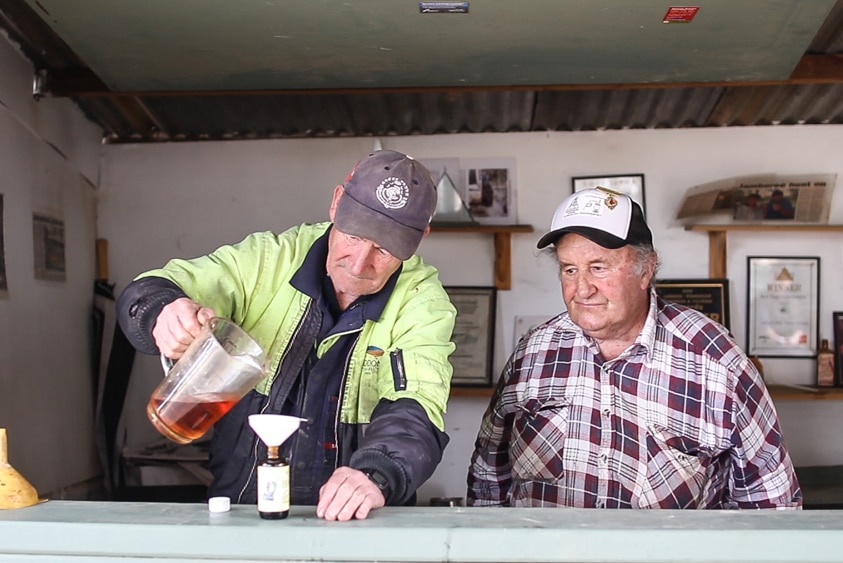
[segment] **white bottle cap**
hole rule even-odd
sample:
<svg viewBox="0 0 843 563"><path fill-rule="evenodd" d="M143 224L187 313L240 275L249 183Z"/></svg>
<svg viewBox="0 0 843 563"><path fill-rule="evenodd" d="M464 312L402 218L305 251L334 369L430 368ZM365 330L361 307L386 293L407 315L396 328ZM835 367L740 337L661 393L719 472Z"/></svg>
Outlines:
<svg viewBox="0 0 843 563"><path fill-rule="evenodd" d="M230 509L230 497L213 497L208 500L208 510L213 513L228 512Z"/></svg>

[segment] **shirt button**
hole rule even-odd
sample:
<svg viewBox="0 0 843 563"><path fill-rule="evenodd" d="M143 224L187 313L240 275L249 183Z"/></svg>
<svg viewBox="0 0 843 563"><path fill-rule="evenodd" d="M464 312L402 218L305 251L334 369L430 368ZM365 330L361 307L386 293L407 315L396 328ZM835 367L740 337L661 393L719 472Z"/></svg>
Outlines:
<svg viewBox="0 0 843 563"><path fill-rule="evenodd" d="M296 463L296 468L299 469L304 469L308 466L307 465L305 461L300 461Z"/></svg>
<svg viewBox="0 0 843 563"><path fill-rule="evenodd" d="M607 408L603 410L603 415L608 418L610 415L610 410L611 409Z"/></svg>

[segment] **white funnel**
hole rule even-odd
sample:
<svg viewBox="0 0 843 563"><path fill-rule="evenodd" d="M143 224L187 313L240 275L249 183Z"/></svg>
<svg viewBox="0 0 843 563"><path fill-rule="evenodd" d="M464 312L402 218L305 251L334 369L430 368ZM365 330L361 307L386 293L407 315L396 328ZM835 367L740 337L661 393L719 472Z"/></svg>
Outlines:
<svg viewBox="0 0 843 563"><path fill-rule="evenodd" d="M253 414L248 417L249 424L266 446L279 446L291 436L299 427L301 421L306 419L292 416L271 414Z"/></svg>

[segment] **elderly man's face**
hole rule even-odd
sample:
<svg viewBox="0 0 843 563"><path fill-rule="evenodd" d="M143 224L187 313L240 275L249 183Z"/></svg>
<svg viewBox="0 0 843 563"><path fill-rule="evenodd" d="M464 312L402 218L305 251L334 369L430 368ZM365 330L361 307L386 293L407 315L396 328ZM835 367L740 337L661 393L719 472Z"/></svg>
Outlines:
<svg viewBox="0 0 843 563"><path fill-rule="evenodd" d="M335 226L329 234L326 269L335 290L339 304L343 310L360 296L373 294L382 289L390 277L401 265L402 261L372 241L340 232ZM342 194L342 186L337 186L329 214L333 222L337 204Z"/></svg>
<svg viewBox="0 0 843 563"><path fill-rule="evenodd" d="M655 263L647 263L640 273L636 270L636 251L629 246L616 249L607 249L578 234L570 233L563 236L557 243L556 252L560 268L560 276L563 298L571 318L588 335L598 340L634 340L644 323L649 305L649 284L655 268Z"/></svg>

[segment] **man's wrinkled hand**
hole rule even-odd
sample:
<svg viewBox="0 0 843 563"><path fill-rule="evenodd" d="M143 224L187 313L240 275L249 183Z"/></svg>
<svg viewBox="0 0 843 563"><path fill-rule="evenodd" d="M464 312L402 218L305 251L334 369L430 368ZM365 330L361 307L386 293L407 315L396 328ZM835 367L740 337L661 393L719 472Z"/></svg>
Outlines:
<svg viewBox="0 0 843 563"><path fill-rule="evenodd" d="M361 471L347 467L338 467L329 479L320 489L319 500L316 511L317 517L332 520L348 521L353 518L360 519L365 519L371 510L385 506L385 499L380 489Z"/></svg>
<svg viewBox="0 0 843 563"><path fill-rule="evenodd" d="M214 310L204 307L188 298L180 298L166 305L159 314L152 331L152 335L159 350L165 357L176 360L181 357L189 345L199 334L202 326L215 316Z"/></svg>

